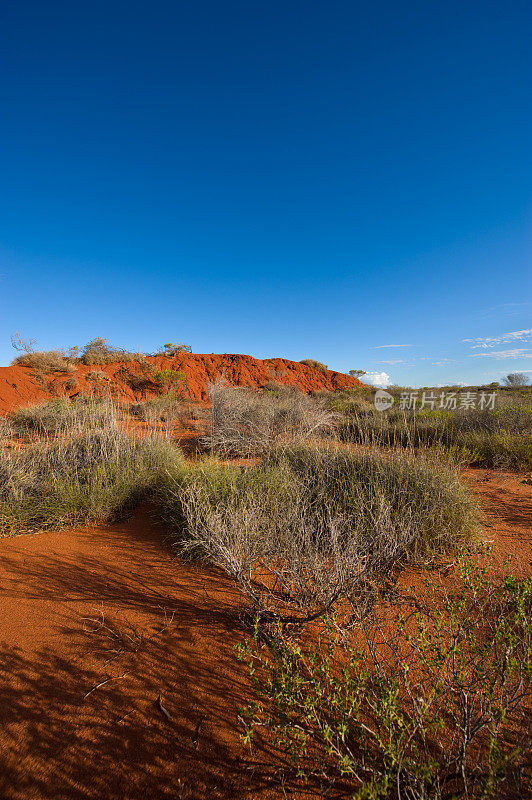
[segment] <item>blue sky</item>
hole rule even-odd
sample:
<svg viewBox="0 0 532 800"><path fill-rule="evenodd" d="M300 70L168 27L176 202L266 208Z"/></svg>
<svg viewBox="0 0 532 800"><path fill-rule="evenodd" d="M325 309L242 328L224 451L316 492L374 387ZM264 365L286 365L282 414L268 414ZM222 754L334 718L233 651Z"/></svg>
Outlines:
<svg viewBox="0 0 532 800"><path fill-rule="evenodd" d="M0 365L12 360L11 333L36 338L41 349L84 343L98 334L121 346L150 351L169 340L189 342L195 352L241 352L260 357L315 358L340 371L361 367L390 382L414 386L492 380L509 371L532 371L532 199L531 6L529 2L311 2L108 2L29 2L1 4L0 247Z"/></svg>

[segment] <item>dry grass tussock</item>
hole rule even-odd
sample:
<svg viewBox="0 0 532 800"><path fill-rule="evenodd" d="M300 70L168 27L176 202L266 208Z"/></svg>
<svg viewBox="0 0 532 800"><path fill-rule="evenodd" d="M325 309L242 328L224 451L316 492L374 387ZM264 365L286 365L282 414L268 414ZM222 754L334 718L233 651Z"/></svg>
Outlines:
<svg viewBox="0 0 532 800"><path fill-rule="evenodd" d="M23 530L36 530L70 524L109 520L137 501L160 482L168 469L178 474L183 462L180 450L163 435L150 435L140 439L132 437L124 430L116 406L108 400L86 400L76 403L59 401L15 412L3 427L13 436L24 437L24 443L17 449L0 446L0 534L4 535Z"/></svg>
<svg viewBox="0 0 532 800"><path fill-rule="evenodd" d="M209 389L212 408L208 422L209 432L203 439L203 444L214 453L222 457L252 457L266 453L279 444L286 442L302 442L331 430L334 426L337 416L334 412L326 408L317 400L298 391L262 393L251 389L231 387L217 382Z"/></svg>
<svg viewBox="0 0 532 800"><path fill-rule="evenodd" d="M53 372L72 373L76 370L76 363L62 352L55 350L43 351L24 353L14 359L12 363L16 365L30 367L44 374Z"/></svg>
<svg viewBox="0 0 532 800"><path fill-rule="evenodd" d="M183 420L186 416L188 405L182 398L177 398L172 392L152 399L131 404L129 408L131 414L136 418L149 423L163 423L170 424L178 420Z"/></svg>
<svg viewBox="0 0 532 800"><path fill-rule="evenodd" d="M337 427L337 436L344 441L390 447L430 447L444 449L451 453L464 463L488 467L527 470L532 470L532 392L526 397L516 393L512 398L509 394L503 396L504 403L494 410L482 409L442 410L404 411L394 408L387 412L378 412L364 392L358 396L330 399L330 403L343 417Z"/></svg>
<svg viewBox="0 0 532 800"><path fill-rule="evenodd" d="M324 374L328 371L328 366L314 359L307 358L300 361L300 363L310 367Z"/></svg>
<svg viewBox="0 0 532 800"><path fill-rule="evenodd" d="M165 516L174 525L176 542L183 553L206 558L232 576L259 613L300 621L311 619L348 600L355 616L368 601L367 589L406 561L426 563L457 547L474 543L477 530L476 507L459 480L458 470L449 462L435 462L433 458L400 451L385 458L375 452L352 454L343 450L302 447L283 448L275 450L259 464L251 468L229 467L208 460L169 480L160 494Z"/></svg>

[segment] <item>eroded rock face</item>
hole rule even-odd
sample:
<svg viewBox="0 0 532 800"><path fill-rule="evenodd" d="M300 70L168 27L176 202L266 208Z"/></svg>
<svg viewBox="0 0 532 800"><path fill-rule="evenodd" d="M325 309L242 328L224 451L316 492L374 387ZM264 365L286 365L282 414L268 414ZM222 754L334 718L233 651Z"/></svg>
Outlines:
<svg viewBox="0 0 532 800"><path fill-rule="evenodd" d="M310 366L281 358L263 360L240 354L184 354L173 356L148 356L141 362L114 363L105 365L79 365L72 374L51 373L46 375L40 375L30 367L14 366L0 368L0 413L7 413L19 407L48 400L54 397L72 397L82 394L110 395L125 402L154 396L159 392L156 385L148 378L153 370L172 370L185 372L187 386L182 389L191 400L208 401L208 385L221 378L231 385L261 388L270 382L296 386L304 392L362 387L361 381L344 374L332 371L321 372Z"/></svg>

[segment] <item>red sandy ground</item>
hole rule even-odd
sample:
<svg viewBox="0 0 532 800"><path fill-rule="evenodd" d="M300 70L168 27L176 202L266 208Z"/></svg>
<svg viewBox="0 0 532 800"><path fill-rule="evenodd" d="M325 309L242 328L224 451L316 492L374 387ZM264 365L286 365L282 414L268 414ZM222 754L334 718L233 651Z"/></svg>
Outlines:
<svg viewBox="0 0 532 800"><path fill-rule="evenodd" d="M186 394L191 400L204 401L208 399L208 385L219 379L224 379L232 385L259 388L270 382L296 386L306 392L323 389L330 390L361 387L362 383L348 375L328 370L324 373L301 363L279 358L262 360L245 355L231 354L182 354L174 357L160 356L149 357L144 360L158 369L168 369L185 372L186 378ZM143 377L139 362L116 363L102 366L94 365L79 365L73 373L51 373L39 379L32 368L18 366L0 367L0 414L5 414L19 407L48 400L57 396L75 396L81 393L109 394L123 401L134 401L158 394L155 383L140 391L133 391L127 383L128 376ZM90 373L105 373L106 378L88 378ZM78 383L74 388L68 388L66 384L73 379Z"/></svg>
<svg viewBox="0 0 532 800"><path fill-rule="evenodd" d="M275 782L275 759L262 748L251 754L240 743L237 712L248 696L247 673L234 654L234 645L243 639L236 612L243 602L228 579L209 568L188 566L173 554L162 529L144 509L120 524L71 531L18 536L0 541L0 646L2 653L0 687L0 796L6 800L176 800L183 798L282 798L282 791ZM515 475L471 469L467 475L486 512L486 536L494 542L493 567L499 571L507 554L514 555L518 571L530 574L532 553L532 490ZM168 719L156 706L158 695L172 718Z"/></svg>

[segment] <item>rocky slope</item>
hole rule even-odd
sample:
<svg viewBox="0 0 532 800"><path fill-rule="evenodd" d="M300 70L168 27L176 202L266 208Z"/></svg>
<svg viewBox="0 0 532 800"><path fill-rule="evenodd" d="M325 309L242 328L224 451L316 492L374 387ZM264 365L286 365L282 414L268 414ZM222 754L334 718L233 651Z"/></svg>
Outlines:
<svg viewBox="0 0 532 800"><path fill-rule="evenodd" d="M80 364L70 373L51 373L44 375L29 367L13 366L0 368L0 413L6 413L18 407L48 400L54 397L74 397L80 394L110 395L124 402L152 397L159 393L158 385L150 379L155 370L172 370L185 372L186 384L179 387L183 394L193 400L208 401L208 385L220 379L232 385L260 388L271 382L294 386L306 392L321 390L331 390L362 387L362 382L347 375L329 370L323 372L301 363L279 358L260 360L247 355L231 354L181 354L173 357L163 356L150 356L140 361L118 362L101 366Z"/></svg>

